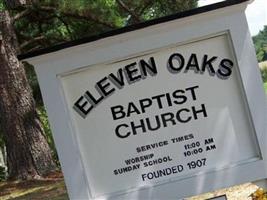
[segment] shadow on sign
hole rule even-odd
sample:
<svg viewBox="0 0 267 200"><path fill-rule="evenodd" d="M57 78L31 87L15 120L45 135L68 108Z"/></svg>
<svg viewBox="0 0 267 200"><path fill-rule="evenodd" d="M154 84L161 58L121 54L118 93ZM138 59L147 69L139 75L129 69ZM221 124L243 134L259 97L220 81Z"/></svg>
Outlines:
<svg viewBox="0 0 267 200"><path fill-rule="evenodd" d="M227 196L226 195L222 195L222 196L215 197L207 199L208 200L227 200Z"/></svg>

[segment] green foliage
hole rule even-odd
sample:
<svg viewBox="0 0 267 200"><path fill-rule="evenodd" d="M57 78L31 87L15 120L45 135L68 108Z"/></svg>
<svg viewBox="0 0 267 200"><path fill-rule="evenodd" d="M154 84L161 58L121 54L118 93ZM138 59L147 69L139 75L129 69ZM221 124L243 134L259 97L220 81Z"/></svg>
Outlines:
<svg viewBox="0 0 267 200"><path fill-rule="evenodd" d="M25 61L24 65L28 81L31 87L35 101L36 101L37 106L41 106L43 105L41 93L39 85L35 71L34 72L34 67L28 63L26 62Z"/></svg>
<svg viewBox="0 0 267 200"><path fill-rule="evenodd" d="M3 0L0 0L0 12L4 10L4 4Z"/></svg>
<svg viewBox="0 0 267 200"><path fill-rule="evenodd" d="M99 1L91 0L82 0L78 1L66 0L60 0L58 1L58 5L60 12L58 12L64 15L64 12L74 10L83 14L86 15L90 14L92 16L99 19L99 21L104 21L107 23L115 25L117 27L119 27L123 25L123 19L119 11L118 10L118 6L115 0L97 0ZM97 25L97 23L94 24Z"/></svg>
<svg viewBox="0 0 267 200"><path fill-rule="evenodd" d="M266 83L267 81L267 67L262 69L261 68L261 73L263 82Z"/></svg>
<svg viewBox="0 0 267 200"><path fill-rule="evenodd" d="M257 34L257 35L253 37L253 41L255 46L257 58L258 60L258 62L263 62L261 61L267 60L267 26L264 26L264 29Z"/></svg>
<svg viewBox="0 0 267 200"><path fill-rule="evenodd" d="M6 169L4 167L0 166L0 182L6 180L7 176L6 178Z"/></svg>
<svg viewBox="0 0 267 200"><path fill-rule="evenodd" d="M57 165L60 166L60 164L58 158L57 152L55 146L52 134L48 119L46 112L43 106L39 106L41 107L38 107L37 111L39 115L41 122L42 122L45 133L46 139L52 151L52 155L54 159L55 160Z"/></svg>
<svg viewBox="0 0 267 200"><path fill-rule="evenodd" d="M154 0L153 5L143 12L144 19L148 20L154 18L162 17L167 15L174 14L174 13L187 10L191 8L197 7L197 1L193 1L175 0L176 1L170 0L167 0L163 1L155 1Z"/></svg>
<svg viewBox="0 0 267 200"><path fill-rule="evenodd" d="M94 35L113 29L119 28L128 25L175 13L181 11L187 10L193 7L197 7L197 0L167 0L163 1L159 0L96 0L81 0L77 1L69 0L44 0L30 6L24 8L12 10L13 16L26 10L30 11L15 22L15 25L22 52L26 52L54 45L59 43Z"/></svg>

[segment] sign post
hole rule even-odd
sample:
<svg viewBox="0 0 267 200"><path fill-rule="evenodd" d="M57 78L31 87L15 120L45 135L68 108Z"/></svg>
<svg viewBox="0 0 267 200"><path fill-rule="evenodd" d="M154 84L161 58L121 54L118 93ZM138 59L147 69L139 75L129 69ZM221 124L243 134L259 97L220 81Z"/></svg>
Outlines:
<svg viewBox="0 0 267 200"><path fill-rule="evenodd" d="M266 128L265 95L263 91L255 54L245 17L244 11L247 5L247 0L228 1L204 7L111 32L76 43L68 43L20 57L34 65L37 73L66 181L70 199L177 199L249 181L254 181L266 178Z"/></svg>

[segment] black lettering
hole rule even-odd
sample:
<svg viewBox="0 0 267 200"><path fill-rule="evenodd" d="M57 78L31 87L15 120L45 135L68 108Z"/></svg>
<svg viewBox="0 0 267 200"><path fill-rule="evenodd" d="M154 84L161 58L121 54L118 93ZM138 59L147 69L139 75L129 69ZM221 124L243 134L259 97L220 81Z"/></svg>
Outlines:
<svg viewBox="0 0 267 200"><path fill-rule="evenodd" d="M222 79L226 79L230 77L228 76L230 76L232 72L232 68L234 64L231 60L227 59L223 59L220 63L219 68L217 72L217 76Z"/></svg>
<svg viewBox="0 0 267 200"><path fill-rule="evenodd" d="M109 95L115 91L115 88L111 88L109 91L108 89L110 85L110 83L106 81L109 79L106 77L102 78L100 81L99 80L96 84L100 91L104 96L108 96Z"/></svg>
<svg viewBox="0 0 267 200"><path fill-rule="evenodd" d="M181 54L177 53L175 53L171 55L168 60L168 64L167 66L168 70L172 73L176 73L180 72L183 68L185 63L185 59L184 58ZM176 65L175 66L173 61L175 60L179 62Z"/></svg>
<svg viewBox="0 0 267 200"><path fill-rule="evenodd" d="M92 104L87 110L86 107L86 106L88 103L82 95L74 104L73 109L74 107L74 110L84 118L85 118L88 113L93 109L93 108ZM85 101L82 104L82 102L84 99Z"/></svg>
<svg viewBox="0 0 267 200"><path fill-rule="evenodd" d="M176 125L176 123L174 119L174 114L169 112L170 113L167 113L161 114L162 122L164 127L167 127L167 123L168 121L172 123L172 125Z"/></svg>
<svg viewBox="0 0 267 200"><path fill-rule="evenodd" d="M179 122L186 123L191 120L192 117L190 116L186 117L188 118L182 119L181 116L181 112L187 112L187 113L191 111L188 109L184 108L182 109L181 109L177 112L176 117Z"/></svg>
<svg viewBox="0 0 267 200"><path fill-rule="evenodd" d="M171 108L172 104L171 98L169 93L166 93L166 97L169 108L170 106Z"/></svg>
<svg viewBox="0 0 267 200"><path fill-rule="evenodd" d="M145 181L146 176L147 178L146 174L142 174L142 180Z"/></svg>
<svg viewBox="0 0 267 200"><path fill-rule="evenodd" d="M110 81L120 89L124 87L125 83L124 84L123 71L121 68L117 71L117 76L116 76L112 73L110 73L108 77L109 77Z"/></svg>
<svg viewBox="0 0 267 200"><path fill-rule="evenodd" d="M198 119L197 113L198 114L199 113L203 113L203 116L206 117L207 117L207 114L206 109L204 104L201 104L201 109L200 110L196 110L196 109L193 105L192 109L193 115L195 120Z"/></svg>
<svg viewBox="0 0 267 200"><path fill-rule="evenodd" d="M195 101L196 99L195 89L200 87L198 86L195 86L187 88L184 90L189 91L187 90L191 91L192 99L193 100Z"/></svg>
<svg viewBox="0 0 267 200"><path fill-rule="evenodd" d="M156 75L157 74L157 70L154 58L152 57L150 57L150 63L148 63L142 59L143 60L140 60L141 71L142 71L143 76L145 76L146 77L148 73L152 76Z"/></svg>
<svg viewBox="0 0 267 200"><path fill-rule="evenodd" d="M154 131L159 129L161 124L160 123L159 116L157 115L155 116L156 122L156 126L154 127L152 127L150 122L149 118L146 118L146 121L148 130Z"/></svg>
<svg viewBox="0 0 267 200"><path fill-rule="evenodd" d="M161 100L161 98L165 96L164 94L160 94L162 95L153 96L152 99L156 99L158 104L159 109L162 109L163 108Z"/></svg>
<svg viewBox="0 0 267 200"><path fill-rule="evenodd" d="M152 100L147 98L143 99L142 99L139 101L142 113L145 113L145 108L147 108L151 106L152 104Z"/></svg>
<svg viewBox="0 0 267 200"><path fill-rule="evenodd" d="M126 128L130 127L126 124L120 124L122 125L118 125L115 130L116 135L120 138L128 138L126 137L130 136L131 133L129 131L125 133L124 134L124 135L120 133L120 131L122 127Z"/></svg>
<svg viewBox="0 0 267 200"><path fill-rule="evenodd" d="M127 116L128 118L131 114L132 113L140 114L140 112L133 102L130 102L128 105Z"/></svg>
<svg viewBox="0 0 267 200"><path fill-rule="evenodd" d="M113 120L115 120L123 118L127 115L126 114L123 110L124 110L124 107L120 105L115 106L111 107L112 117L113 115Z"/></svg>
<svg viewBox="0 0 267 200"><path fill-rule="evenodd" d="M200 70L196 54L192 53L190 57L186 67L185 70L186 71L190 70L191 69L195 71L195 73L198 73Z"/></svg>
<svg viewBox="0 0 267 200"><path fill-rule="evenodd" d="M129 82L130 83L134 82L140 79L141 77L141 75L137 75L138 69L136 67L137 63L135 62L133 63L132 63L128 65L125 66L126 75L127 75Z"/></svg>
<svg viewBox="0 0 267 200"><path fill-rule="evenodd" d="M214 76L215 75L215 71L212 64L218 57L216 56L211 57L213 58L208 59L208 55L204 55L202 64L202 68L201 70L204 74L206 67L208 70L210 75Z"/></svg>
<svg viewBox="0 0 267 200"><path fill-rule="evenodd" d="M140 120L140 125L135 125L134 122L131 122L131 126L133 134L134 135L138 134L137 133L136 129L142 128L141 129L144 134L146 131L146 129L143 119Z"/></svg>
<svg viewBox="0 0 267 200"><path fill-rule="evenodd" d="M88 101L93 103L95 105L99 104L104 98L105 97L100 94L101 96L97 99L88 91L86 91L84 96Z"/></svg>
<svg viewBox="0 0 267 200"><path fill-rule="evenodd" d="M172 95L173 95L173 97L177 100L172 101L176 104L182 104L186 102L187 101L187 97L184 95L179 95L179 93L185 94L184 93L186 92L183 90L177 90L175 91L174 91Z"/></svg>

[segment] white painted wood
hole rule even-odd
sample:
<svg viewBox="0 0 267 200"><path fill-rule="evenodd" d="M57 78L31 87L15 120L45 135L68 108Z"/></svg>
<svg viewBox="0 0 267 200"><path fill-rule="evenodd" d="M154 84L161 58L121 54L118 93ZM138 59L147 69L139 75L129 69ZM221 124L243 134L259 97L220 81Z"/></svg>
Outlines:
<svg viewBox="0 0 267 200"><path fill-rule="evenodd" d="M51 125L52 130L67 186L70 199L176 199L198 194L221 188L246 182L259 180L267 177L266 164L267 166L266 137L266 111L262 108L266 108L266 103L255 54L244 13L246 3L241 4L205 13L152 26L138 30L106 38L93 42L65 49L55 52L28 59L35 67ZM241 112L246 113L248 130L251 134L249 136L251 140L245 139L239 140L238 143L248 147L242 149L246 156L244 162L234 162L226 167L212 168L207 171L189 174L178 180L174 178L151 186L145 185L140 188L134 188L123 191L112 192L108 194L98 193L91 189L92 185L86 159L86 154L81 148L82 141L79 135L77 127L70 112L68 99L66 99L66 92L69 88L68 81L65 77L72 77L73 72L82 74L97 66L102 69L101 65L110 65L123 60L145 55L152 55L165 50L197 43L196 42L223 37L227 45L233 49L229 52L238 68L233 71L236 75L235 80L238 84L240 95L245 101L241 103L245 109ZM241 127L236 127L240 130L247 131ZM91 159L94 163L99 158ZM251 155L251 159L248 159L247 155ZM236 121L241 119L232 118Z"/></svg>

